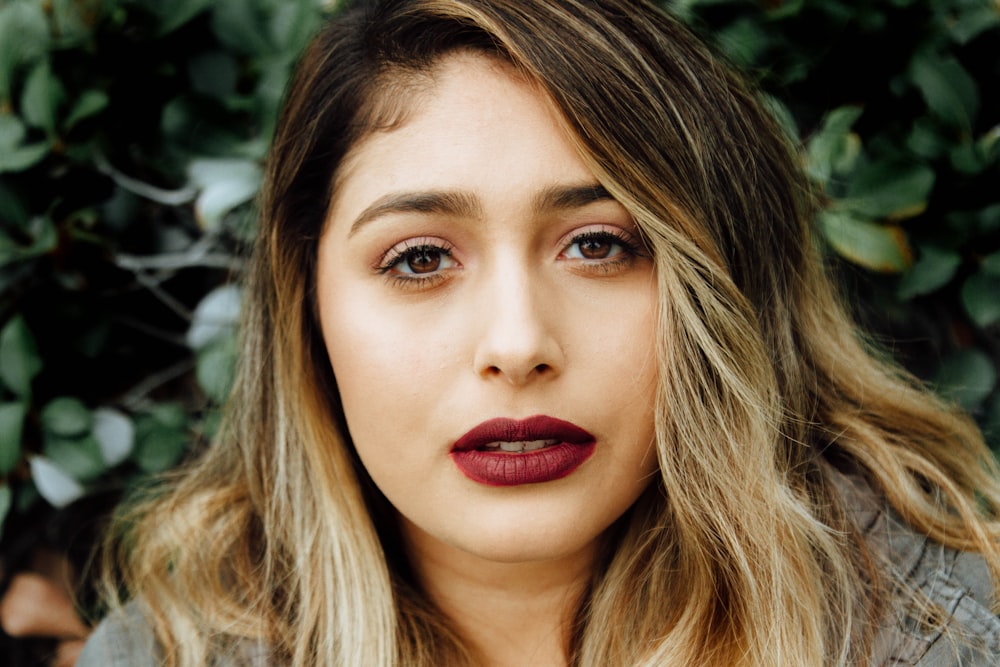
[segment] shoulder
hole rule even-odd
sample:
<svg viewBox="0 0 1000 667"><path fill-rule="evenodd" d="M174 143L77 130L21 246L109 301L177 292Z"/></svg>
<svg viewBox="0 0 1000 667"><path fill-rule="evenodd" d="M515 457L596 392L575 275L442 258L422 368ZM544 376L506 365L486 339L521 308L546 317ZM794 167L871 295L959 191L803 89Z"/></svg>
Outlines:
<svg viewBox="0 0 1000 667"><path fill-rule="evenodd" d="M162 664L162 657L156 643L152 629L137 603L131 603L122 609L113 613L103 620L91 635L77 661L76 667L143 667Z"/></svg>
<svg viewBox="0 0 1000 667"><path fill-rule="evenodd" d="M131 602L102 621L91 635L74 667L157 667L164 664L164 657L142 605L136 602ZM245 639L238 639L230 644L230 648L211 663L217 667L267 667L273 663L270 651L261 643Z"/></svg>
<svg viewBox="0 0 1000 667"><path fill-rule="evenodd" d="M881 561L891 578L898 584L894 601L876 642L873 664L922 667L960 665L964 667L992 666L1000 663L1000 620L991 610L995 602L993 581L986 563L979 555L947 548L918 533L899 519L884 500L862 478L834 472L834 480L850 516L861 531L873 557Z"/></svg>

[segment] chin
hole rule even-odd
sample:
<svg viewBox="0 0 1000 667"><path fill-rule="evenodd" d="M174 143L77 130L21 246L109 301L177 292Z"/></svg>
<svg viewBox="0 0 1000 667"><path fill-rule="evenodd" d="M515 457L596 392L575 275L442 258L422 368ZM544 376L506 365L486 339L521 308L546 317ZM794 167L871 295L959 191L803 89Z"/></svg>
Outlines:
<svg viewBox="0 0 1000 667"><path fill-rule="evenodd" d="M568 520L554 526L547 522L525 521L519 516L508 525L484 522L481 530L464 535L453 543L455 547L483 560L505 564L528 563L557 560L574 556L593 547L604 532L603 527L596 527L592 530L585 530L586 526L581 526L579 520Z"/></svg>

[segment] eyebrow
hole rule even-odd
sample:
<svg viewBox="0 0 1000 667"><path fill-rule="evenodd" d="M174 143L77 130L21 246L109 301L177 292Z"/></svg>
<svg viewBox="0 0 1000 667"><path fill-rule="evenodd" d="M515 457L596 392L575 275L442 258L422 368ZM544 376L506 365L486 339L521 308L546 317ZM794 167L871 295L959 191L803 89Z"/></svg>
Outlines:
<svg viewBox="0 0 1000 667"><path fill-rule="evenodd" d="M479 199L474 194L458 191L428 191L391 193L377 200L363 210L352 223L348 236L352 236L368 222L385 215L403 213L412 213L474 218L481 217L481 207ZM540 191L533 199L532 205L535 211L542 212L580 208L599 201L614 200L608 191L598 183L583 185L553 186Z"/></svg>
<svg viewBox="0 0 1000 667"><path fill-rule="evenodd" d="M614 200L611 194L602 186L597 183L593 184L564 186L553 186L542 191L534 199L533 206L536 211L543 212L580 208L599 201Z"/></svg>
<svg viewBox="0 0 1000 667"><path fill-rule="evenodd" d="M393 193L380 198L363 210L352 224L348 237L352 236L364 225L374 219L388 214L399 213L409 213L432 214L468 217L479 217L480 209L478 198L463 192L432 192L415 192Z"/></svg>

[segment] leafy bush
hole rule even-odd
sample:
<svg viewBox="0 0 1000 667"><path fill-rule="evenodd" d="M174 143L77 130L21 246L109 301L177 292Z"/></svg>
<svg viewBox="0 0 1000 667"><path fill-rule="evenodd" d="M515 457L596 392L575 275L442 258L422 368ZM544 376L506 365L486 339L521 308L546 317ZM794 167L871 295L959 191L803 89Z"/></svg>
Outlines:
<svg viewBox="0 0 1000 667"><path fill-rule="evenodd" d="M241 294L227 280L243 266L239 248L253 233L252 203L283 88L293 60L332 3L312 0L0 0L0 555L9 571L27 551L17 546L55 539L45 531L54 510L125 489L144 475L168 469L212 435L234 363L233 325ZM791 132L803 139L803 158L826 207L817 224L864 318L908 365L978 417L995 443L1000 443L1000 394L995 389L1000 350L1000 204L996 195L1000 173L1000 102L991 88L1000 77L1000 6L987 0L761 0L679 0L673 8L733 60L758 78Z"/></svg>
<svg viewBox="0 0 1000 667"><path fill-rule="evenodd" d="M689 0L680 2L679 10L732 60L756 74L792 133L802 137L808 171L826 206L816 223L828 247L842 260L842 271L860 316L905 364L977 417L994 447L1000 446L1000 392L996 391L1000 336L1000 100L994 92L1000 76L1000 4L986 0L883 0L861 3L843 0L767 0L758 3L730 0Z"/></svg>
<svg viewBox="0 0 1000 667"><path fill-rule="evenodd" d="M75 543L92 541L94 515L108 510L119 494L143 476L168 469L211 436L217 422L216 408L226 395L234 361L233 323L239 307L240 291L226 283L242 266L240 247L253 233L252 205L286 79L297 55L323 18L323 2L311 0L0 0L0 593L9 574L25 564L40 543L63 551Z"/></svg>

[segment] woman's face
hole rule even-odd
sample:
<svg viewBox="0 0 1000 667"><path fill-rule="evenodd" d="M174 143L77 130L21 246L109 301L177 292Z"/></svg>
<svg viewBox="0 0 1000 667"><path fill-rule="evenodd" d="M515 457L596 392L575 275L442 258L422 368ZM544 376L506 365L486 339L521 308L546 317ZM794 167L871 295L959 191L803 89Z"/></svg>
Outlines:
<svg viewBox="0 0 1000 667"><path fill-rule="evenodd" d="M443 59L399 126L364 138L344 163L318 253L318 301L321 324L353 443L371 478L401 515L403 532L410 545L432 545L493 561L518 562L557 558L594 546L599 535L635 501L656 473L654 434L656 288L651 258L643 254L636 227L627 212L600 187L537 92L513 75L509 67L481 56L455 55Z"/></svg>

